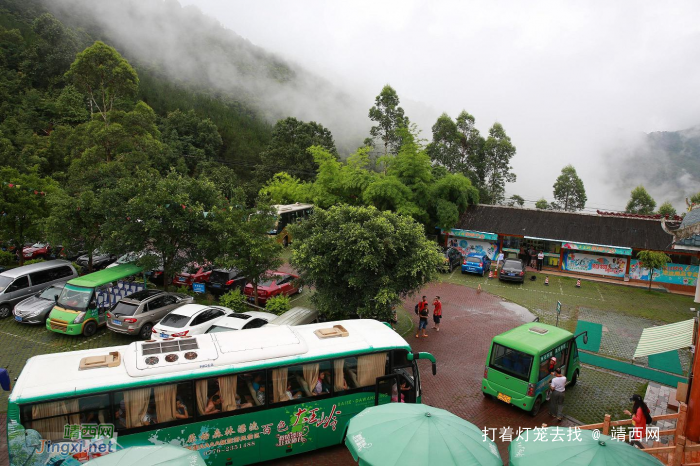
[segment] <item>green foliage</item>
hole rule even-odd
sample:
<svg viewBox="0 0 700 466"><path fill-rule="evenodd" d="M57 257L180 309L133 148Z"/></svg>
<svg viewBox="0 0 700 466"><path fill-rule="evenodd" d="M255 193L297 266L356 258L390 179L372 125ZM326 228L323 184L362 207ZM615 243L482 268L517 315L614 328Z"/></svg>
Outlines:
<svg viewBox="0 0 700 466"><path fill-rule="evenodd" d="M289 297L284 295L279 295L268 299L265 305L265 311L269 312L279 316L291 309L291 301Z"/></svg>
<svg viewBox="0 0 700 466"><path fill-rule="evenodd" d="M564 211L573 211L582 210L585 206L587 198L582 180L578 176L575 169L572 165L567 165L562 170L561 174L554 183L554 197L557 201L557 205Z"/></svg>
<svg viewBox="0 0 700 466"><path fill-rule="evenodd" d="M550 204L543 198L542 198L537 201L536 201L535 205L536 209L547 210L551 208Z"/></svg>
<svg viewBox="0 0 700 466"><path fill-rule="evenodd" d="M700 204L700 192L699 192L694 195L689 198L691 204Z"/></svg>
<svg viewBox="0 0 700 466"><path fill-rule="evenodd" d="M515 194L516 195L512 195L506 203L506 205L511 206L511 207L516 205L521 207L524 206L525 199L519 195Z"/></svg>
<svg viewBox="0 0 700 466"><path fill-rule="evenodd" d="M652 215L657 204L651 196L642 185L640 185L633 189L631 193L631 197L626 206L626 212L635 214Z"/></svg>
<svg viewBox="0 0 700 466"><path fill-rule="evenodd" d="M177 292L185 295L193 297L197 297L200 293L195 293L191 287L186 287L182 286L177 288Z"/></svg>
<svg viewBox="0 0 700 466"><path fill-rule="evenodd" d="M223 142L215 124L209 118L203 119L192 110L185 112L176 110L169 113L160 126L160 130L163 136L163 141L169 146L174 158L167 161L169 166L177 166L178 158L182 157L189 173L193 174L199 163L216 158L221 150Z"/></svg>
<svg viewBox="0 0 700 466"><path fill-rule="evenodd" d="M432 161L444 166L450 173L461 173L468 177L479 189L481 180L479 173L482 162L484 140L475 127L475 117L463 110L454 122L446 113L442 114L432 128L433 140L427 147L427 151Z"/></svg>
<svg viewBox="0 0 700 466"><path fill-rule="evenodd" d="M245 312L248 308L245 295L241 291L240 289L236 289L228 292L221 296L219 300L219 304L223 306L233 310L235 312L240 313Z"/></svg>
<svg viewBox="0 0 700 466"><path fill-rule="evenodd" d="M15 265L16 261L16 257L15 254L11 253L12 252L0 250L0 265L7 266Z"/></svg>
<svg viewBox="0 0 700 466"><path fill-rule="evenodd" d="M41 258L39 258L30 260L24 262L23 265L29 265L44 262L45 260Z"/></svg>
<svg viewBox="0 0 700 466"><path fill-rule="evenodd" d="M676 209L673 206L668 200L660 205L657 213L660 215L665 216L672 217L676 215L677 215Z"/></svg>
<svg viewBox="0 0 700 466"><path fill-rule="evenodd" d="M216 243L213 249L216 255L216 263L223 267L230 267L238 269L253 286L255 301L258 305L258 285L267 276L268 271L277 269L283 262L281 258L282 246L268 232L273 229L276 221L276 212L272 209L261 204L253 208L246 208L242 206L237 206L228 213L216 216L215 232L211 235L216 238Z"/></svg>
<svg viewBox="0 0 700 466"><path fill-rule="evenodd" d="M489 132L489 138L484 142L483 155L480 170L483 170L483 186L482 191L483 202L494 204L502 203L505 191L505 183L509 182L511 183L516 181L516 175L511 172L512 168L509 163L516 152L516 149L500 123L494 123Z"/></svg>
<svg viewBox="0 0 700 466"><path fill-rule="evenodd" d="M357 316L384 320L390 317L391 307L407 296L416 292L436 277L437 269L442 259L436 246L426 238L420 225L409 217L389 212L382 212L373 207L335 206L327 210L316 209L313 216L299 224L291 226L294 242L291 262L306 284L314 286L316 291L312 298L320 312L330 319L339 319Z"/></svg>
<svg viewBox="0 0 700 466"><path fill-rule="evenodd" d="M375 99L375 104L369 111L368 117L377 124L370 129L370 134L373 139L381 141L384 149L384 155L393 154L397 154L403 140L397 130L402 127L408 127L409 123L408 117L404 116L404 110L399 105L400 101L396 92L391 86L387 84L383 88L379 95ZM371 140L365 142L371 142Z"/></svg>
<svg viewBox="0 0 700 466"><path fill-rule="evenodd" d="M662 252L656 251L645 250L637 253L637 257L641 265L649 270L649 290L650 292L654 274L654 269L661 269L665 267L667 263L672 262L669 256Z"/></svg>

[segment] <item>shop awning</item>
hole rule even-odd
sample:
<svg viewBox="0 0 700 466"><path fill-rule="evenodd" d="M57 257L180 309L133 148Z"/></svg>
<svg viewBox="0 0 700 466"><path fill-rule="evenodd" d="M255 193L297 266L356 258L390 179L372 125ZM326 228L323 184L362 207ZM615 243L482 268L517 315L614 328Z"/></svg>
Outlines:
<svg viewBox="0 0 700 466"><path fill-rule="evenodd" d="M650 355L662 353L688 347L692 345L693 341L694 328L695 322L693 318L689 320L666 325L653 327L644 329L635 352L634 358L642 357Z"/></svg>
<svg viewBox="0 0 700 466"><path fill-rule="evenodd" d="M450 229L448 232L450 236L475 239L496 241L498 239L498 235L495 233L484 232L469 230L454 229Z"/></svg>
<svg viewBox="0 0 700 466"><path fill-rule="evenodd" d="M632 256L632 248L603 245L599 245L586 243L562 242L562 248L573 250L611 254Z"/></svg>

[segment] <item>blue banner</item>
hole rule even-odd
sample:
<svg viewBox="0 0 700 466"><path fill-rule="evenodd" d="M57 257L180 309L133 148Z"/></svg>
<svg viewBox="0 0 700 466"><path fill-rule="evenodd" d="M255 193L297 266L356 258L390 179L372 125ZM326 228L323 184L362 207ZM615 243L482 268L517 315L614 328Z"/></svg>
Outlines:
<svg viewBox="0 0 700 466"><path fill-rule="evenodd" d="M699 266L695 265L688 265L682 264L669 263L662 269L654 269L653 274L653 282L690 286L696 286L699 272ZM642 267L637 259L633 259L630 264L630 278L632 279L649 281L649 269Z"/></svg>
<svg viewBox="0 0 700 466"><path fill-rule="evenodd" d="M205 293L205 284L203 283L193 283L192 286L194 292L199 293Z"/></svg>

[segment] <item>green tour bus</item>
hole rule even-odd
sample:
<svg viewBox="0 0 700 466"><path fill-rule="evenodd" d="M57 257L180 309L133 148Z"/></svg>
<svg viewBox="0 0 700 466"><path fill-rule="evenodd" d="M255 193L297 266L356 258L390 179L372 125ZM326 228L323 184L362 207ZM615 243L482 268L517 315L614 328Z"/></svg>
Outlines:
<svg viewBox="0 0 700 466"><path fill-rule="evenodd" d="M56 299L56 304L50 313L46 323L47 329L59 333L90 336L96 332L98 327L106 324L106 312L110 306L123 297L130 293L144 289L145 284L122 280L137 275L142 272L142 268L134 264L127 263L73 279L67 282L60 295Z"/></svg>
<svg viewBox="0 0 700 466"><path fill-rule="evenodd" d="M583 335L583 341L587 343L587 333L583 332L575 337L572 333L557 327L533 321L505 332L493 338L485 366L482 382L482 391L485 397L492 397L537 415L543 402L548 399L549 387L552 372L557 368L561 368L562 374L566 376L568 386L575 385L580 373L580 364L576 341L579 336Z"/></svg>
<svg viewBox="0 0 700 466"><path fill-rule="evenodd" d="M386 324L373 320L351 320L295 326L273 326L234 332L224 332L156 341L135 341L130 345L34 356L27 361L8 400L7 431L11 466L75 465L90 458L129 447L171 444L199 452L208 465L245 465L301 453L342 443L349 419L367 407L390 402L421 403L421 387L417 360L430 359L435 374L435 358L428 353L414 353L404 339Z"/></svg>

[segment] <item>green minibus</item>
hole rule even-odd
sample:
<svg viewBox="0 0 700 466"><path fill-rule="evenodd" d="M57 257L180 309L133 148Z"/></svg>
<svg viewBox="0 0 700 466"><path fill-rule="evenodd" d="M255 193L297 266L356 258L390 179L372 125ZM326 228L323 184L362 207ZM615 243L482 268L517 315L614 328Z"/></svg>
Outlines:
<svg viewBox="0 0 700 466"><path fill-rule="evenodd" d="M529 412L534 416L538 413L542 404L548 397L551 374L556 368L561 368L562 374L566 376L568 386L575 385L580 373L580 364L576 339L583 334L583 342L587 342L586 331L575 337L572 333L557 327L537 322L532 322L517 327L494 337L488 355L482 381L482 391L485 397L493 397Z"/></svg>
<svg viewBox="0 0 700 466"><path fill-rule="evenodd" d="M209 466L244 465L290 456L342 443L349 420L368 406L393 402L420 403L422 396L418 360L431 360L433 375L436 369L435 358L428 353L413 352L407 342L390 327L375 320L349 320L294 326L274 326L153 341L138 341L122 346L40 355L29 359L16 382L8 402L7 421L8 448L11 466L76 465L97 456L130 447L169 444L199 452Z"/></svg>
<svg viewBox="0 0 700 466"><path fill-rule="evenodd" d="M46 323L47 329L58 333L91 336L97 331L98 327L106 324L106 310L123 296L143 289L145 285L140 283L124 282L123 279L134 276L142 272L142 268L128 263L109 268L80 277L68 281L60 295L56 297L56 304L50 313Z"/></svg>

